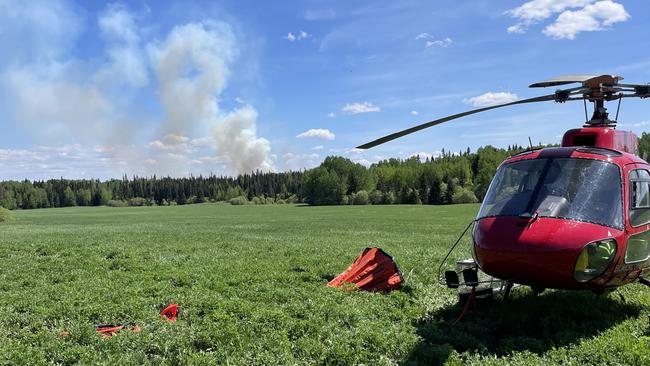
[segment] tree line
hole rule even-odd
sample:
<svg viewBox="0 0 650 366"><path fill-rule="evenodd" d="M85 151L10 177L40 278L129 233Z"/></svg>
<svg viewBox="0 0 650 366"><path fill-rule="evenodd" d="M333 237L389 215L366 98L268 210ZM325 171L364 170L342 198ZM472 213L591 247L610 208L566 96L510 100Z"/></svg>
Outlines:
<svg viewBox="0 0 650 366"><path fill-rule="evenodd" d="M480 148L475 152L468 150L455 153L445 152L433 158L416 156L405 159L392 159L384 160L367 167L343 157L329 156L317 167L309 170L274 173L256 172L235 177L215 176L192 176L183 178L159 177L124 177L107 181L55 179L44 181L0 181L0 206L9 209L25 209L78 206L111 206L180 205L207 202L229 202L233 204L307 203L313 205L367 204L446 204L481 202L498 166L508 156L523 150L523 147L514 145L505 149L488 146ZM640 142L641 157L647 156L650 151L650 134L643 133Z"/></svg>

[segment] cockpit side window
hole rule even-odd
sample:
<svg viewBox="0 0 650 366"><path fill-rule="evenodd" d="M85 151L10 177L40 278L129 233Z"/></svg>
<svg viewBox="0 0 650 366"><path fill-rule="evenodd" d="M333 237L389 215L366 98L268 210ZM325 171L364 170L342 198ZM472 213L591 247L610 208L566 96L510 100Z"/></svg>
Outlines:
<svg viewBox="0 0 650 366"><path fill-rule="evenodd" d="M629 177L630 186L629 187L630 201L629 210L630 224L634 227L650 223L650 172L644 169L630 170Z"/></svg>

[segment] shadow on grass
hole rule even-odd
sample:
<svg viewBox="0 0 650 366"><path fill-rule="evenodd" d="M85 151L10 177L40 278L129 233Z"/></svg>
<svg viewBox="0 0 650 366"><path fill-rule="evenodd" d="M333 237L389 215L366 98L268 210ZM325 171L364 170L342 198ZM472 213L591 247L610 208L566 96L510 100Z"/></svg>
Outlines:
<svg viewBox="0 0 650 366"><path fill-rule="evenodd" d="M639 305L622 303L614 294L598 296L590 292L571 292L557 291L537 296L520 291L518 295L503 304L499 299L471 310L462 321L453 324L461 311L460 305L448 307L433 314L429 319L416 324L419 334L423 339L402 363L408 365L436 365L445 363L453 349L460 353L467 351L494 356L503 356L515 351L527 351L540 354L554 347L562 347L576 343L581 339L591 337L629 318L638 317L642 309Z"/></svg>

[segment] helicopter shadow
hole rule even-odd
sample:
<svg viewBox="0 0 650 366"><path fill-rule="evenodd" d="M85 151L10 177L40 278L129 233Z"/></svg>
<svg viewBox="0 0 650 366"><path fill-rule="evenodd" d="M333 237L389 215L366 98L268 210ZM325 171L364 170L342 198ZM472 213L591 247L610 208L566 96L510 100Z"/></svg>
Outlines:
<svg viewBox="0 0 650 366"><path fill-rule="evenodd" d="M589 292L577 292L555 291L536 296L529 292L518 291L506 302L501 302L499 298L471 309L460 322L454 322L463 309L458 304L441 309L427 319L416 323L417 333L422 339L401 363L407 365L439 365L446 361L453 350L462 353L467 351L492 356L504 356L516 351L526 351L541 354L550 349L568 346L606 330L627 319L638 317L643 308L636 304L627 304L613 294L599 296Z"/></svg>

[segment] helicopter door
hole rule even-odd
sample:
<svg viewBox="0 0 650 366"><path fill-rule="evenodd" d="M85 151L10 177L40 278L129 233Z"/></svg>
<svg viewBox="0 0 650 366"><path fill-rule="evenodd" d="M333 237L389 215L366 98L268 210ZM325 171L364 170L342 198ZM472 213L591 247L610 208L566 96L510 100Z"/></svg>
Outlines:
<svg viewBox="0 0 650 366"><path fill-rule="evenodd" d="M626 227L629 234L627 241L626 251L624 254L625 264L628 265L640 264L647 261L650 257L650 167L645 165L637 164L633 164L626 167L627 184L627 218Z"/></svg>

